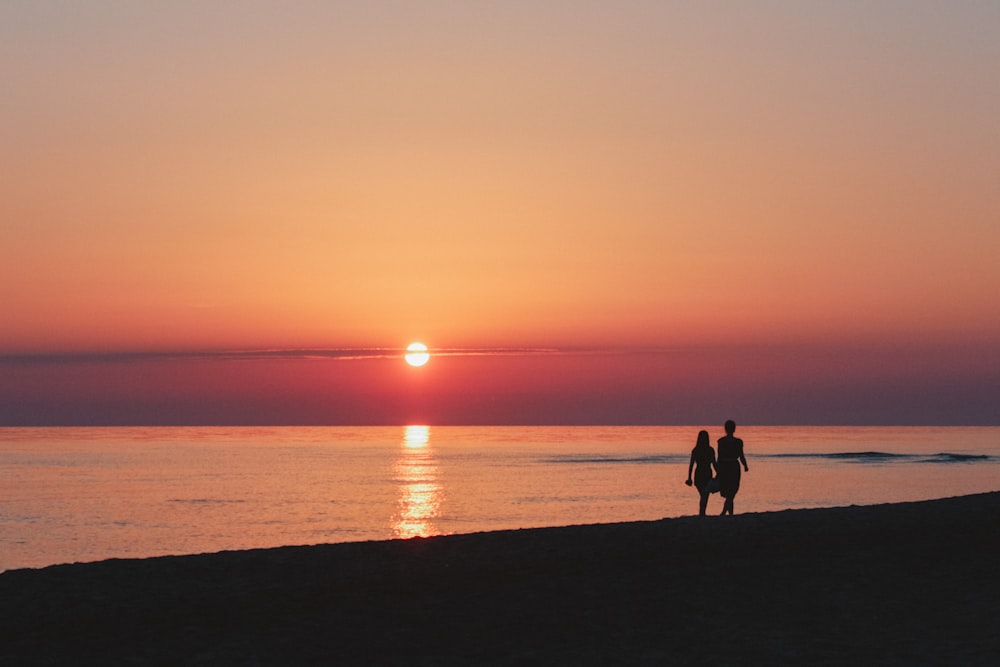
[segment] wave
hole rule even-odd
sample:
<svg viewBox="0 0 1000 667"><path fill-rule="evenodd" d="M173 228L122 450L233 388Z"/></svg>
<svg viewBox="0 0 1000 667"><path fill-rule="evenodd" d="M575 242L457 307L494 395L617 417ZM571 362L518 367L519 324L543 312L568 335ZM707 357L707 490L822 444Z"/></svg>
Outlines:
<svg viewBox="0 0 1000 667"><path fill-rule="evenodd" d="M856 452L800 453L781 453L749 454L748 459L816 459L865 464L920 463L947 464L962 463L967 464L1000 461L1000 457L981 454L940 453L932 454L896 453L873 451ZM607 464L686 464L689 460L689 454L627 455L596 455L592 454L580 455L568 454L545 458L540 461L547 464L590 464L594 465Z"/></svg>
<svg viewBox="0 0 1000 667"><path fill-rule="evenodd" d="M596 496L592 495L580 496L563 496L557 495L547 496L524 496L514 499L515 504L547 504L570 503L576 504L581 503L616 502L623 502L648 500L652 497L648 494L634 493L636 494L610 495L604 495Z"/></svg>
<svg viewBox="0 0 1000 667"><path fill-rule="evenodd" d="M809 453L783 453L758 455L759 458L768 458L825 459L867 462L875 462L899 460L913 460L916 455L906 454L899 454L875 451L865 451L863 452Z"/></svg>
<svg viewBox="0 0 1000 667"><path fill-rule="evenodd" d="M191 498L187 499L179 498L169 499L168 502L177 503L181 503L199 505L228 504L239 504L247 502L243 499L228 499L206 498Z"/></svg>
<svg viewBox="0 0 1000 667"><path fill-rule="evenodd" d="M992 460L996 458L988 455L976 455L948 453L940 453L921 459L926 462L943 463L969 463Z"/></svg>
<svg viewBox="0 0 1000 667"><path fill-rule="evenodd" d="M686 463L689 459L689 454L629 455L622 456L608 455L577 455L569 454L550 457L542 460L543 463L554 464L651 464L678 463Z"/></svg>
<svg viewBox="0 0 1000 667"><path fill-rule="evenodd" d="M987 462L998 458L988 455L949 453L925 454L893 453L874 451L866 451L864 452L806 453L785 453L760 455L756 458L792 458L823 459L863 463L886 463L905 462L928 463L966 463Z"/></svg>

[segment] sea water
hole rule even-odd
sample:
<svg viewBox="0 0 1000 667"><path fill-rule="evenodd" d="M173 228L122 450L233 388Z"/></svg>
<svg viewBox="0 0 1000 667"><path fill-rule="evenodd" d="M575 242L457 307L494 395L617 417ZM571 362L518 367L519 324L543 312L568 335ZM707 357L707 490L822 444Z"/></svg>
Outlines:
<svg viewBox="0 0 1000 667"><path fill-rule="evenodd" d="M0 570L70 562L308 544L418 537L431 535L589 523L653 520L697 513L697 492L683 483L699 427L449 427L413 425L396 427L168 428L0 428ZM735 503L737 513L931 499L1000 489L1000 427L740 427L749 466ZM714 494L708 512L719 513L723 501ZM714 440L723 434L720 427L706 427Z"/></svg>

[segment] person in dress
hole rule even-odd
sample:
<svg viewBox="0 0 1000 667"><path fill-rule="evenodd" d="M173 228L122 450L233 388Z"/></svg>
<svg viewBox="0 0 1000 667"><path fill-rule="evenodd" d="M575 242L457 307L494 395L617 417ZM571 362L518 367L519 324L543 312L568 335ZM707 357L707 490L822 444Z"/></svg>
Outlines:
<svg viewBox="0 0 1000 667"><path fill-rule="evenodd" d="M699 509L699 515L703 517L706 513L707 503L710 493L709 485L713 479L713 471L716 467L716 456L715 451L711 446L708 431L703 430L698 433L696 445L692 451L689 464L688 477L686 481L687 486L692 486L692 470L694 474L693 484L700 494Z"/></svg>
<svg viewBox="0 0 1000 667"><path fill-rule="evenodd" d="M726 435L717 441L718 451L718 457L716 468L718 473L719 491L725 500L722 515L734 515L734 499L739 490L741 478L741 463L743 471L748 472L749 469L745 458L743 441L733 435L736 427L734 420L727 420L724 427Z"/></svg>

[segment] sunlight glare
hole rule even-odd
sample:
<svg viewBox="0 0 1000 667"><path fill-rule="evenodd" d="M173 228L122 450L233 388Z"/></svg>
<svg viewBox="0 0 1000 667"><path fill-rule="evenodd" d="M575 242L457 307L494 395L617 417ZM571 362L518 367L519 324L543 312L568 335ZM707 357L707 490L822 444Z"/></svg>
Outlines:
<svg viewBox="0 0 1000 667"><path fill-rule="evenodd" d="M393 535L399 538L425 537L439 532L433 521L439 516L442 499L442 487L438 479L437 460L430 448L430 427L425 425L409 425L405 427L399 458L395 463L394 479L399 485L398 509L393 519Z"/></svg>
<svg viewBox="0 0 1000 667"><path fill-rule="evenodd" d="M406 425L404 432L404 439L403 443L406 448L421 448L427 446L429 442L430 430L429 426L425 425Z"/></svg>

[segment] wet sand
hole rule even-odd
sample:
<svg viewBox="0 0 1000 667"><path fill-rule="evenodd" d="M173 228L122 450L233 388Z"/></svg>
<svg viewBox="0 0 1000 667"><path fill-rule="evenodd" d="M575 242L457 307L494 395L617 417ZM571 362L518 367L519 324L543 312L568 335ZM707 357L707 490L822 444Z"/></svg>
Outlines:
<svg viewBox="0 0 1000 667"><path fill-rule="evenodd" d="M792 664L995 665L1000 652L1000 565L995 544L1000 533L1000 492L926 502L514 531L396 541L341 544L70 565L0 573L0 665L74 664L269 665L341 664L416 665Z"/></svg>

